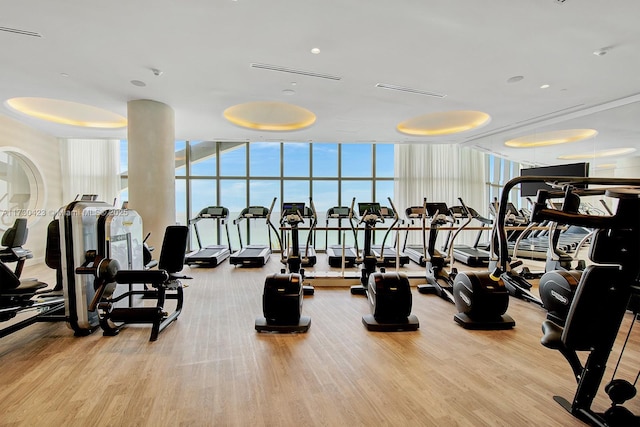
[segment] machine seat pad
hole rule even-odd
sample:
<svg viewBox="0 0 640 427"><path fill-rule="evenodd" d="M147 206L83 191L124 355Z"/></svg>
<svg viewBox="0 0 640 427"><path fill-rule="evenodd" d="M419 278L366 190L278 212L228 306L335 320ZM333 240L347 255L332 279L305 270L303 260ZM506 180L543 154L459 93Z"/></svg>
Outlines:
<svg viewBox="0 0 640 427"><path fill-rule="evenodd" d="M169 274L163 270L120 270L116 275L116 281L121 284L134 283L143 283L160 284L169 280Z"/></svg>
<svg viewBox="0 0 640 427"><path fill-rule="evenodd" d="M22 280L17 288L7 289L6 288L0 289L0 296L18 296L22 295L35 294L35 292L48 286L46 283L34 279L32 280Z"/></svg>
<svg viewBox="0 0 640 427"><path fill-rule="evenodd" d="M548 348L557 350L563 347L562 338L561 340L563 328L557 324L549 320L545 320L542 324L542 328L543 336L541 339L541 344Z"/></svg>

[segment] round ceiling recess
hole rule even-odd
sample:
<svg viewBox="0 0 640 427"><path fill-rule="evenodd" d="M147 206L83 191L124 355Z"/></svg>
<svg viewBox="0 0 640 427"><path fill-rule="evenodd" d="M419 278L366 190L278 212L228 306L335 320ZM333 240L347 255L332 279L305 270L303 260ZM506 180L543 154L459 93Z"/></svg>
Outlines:
<svg viewBox="0 0 640 427"><path fill-rule="evenodd" d="M430 113L415 117L402 122L397 125L397 130L402 133L410 135L421 136L439 136L455 134L478 128L489 123L491 118L488 114L478 111L449 111L445 112Z"/></svg>
<svg viewBox="0 0 640 427"><path fill-rule="evenodd" d="M290 131L303 129L315 123L316 117L314 113L302 107L295 105L282 102L272 101L256 101L236 105L226 109L223 114L228 121L236 125L249 129L273 131Z"/></svg>
<svg viewBox="0 0 640 427"><path fill-rule="evenodd" d="M28 97L11 98L5 103L14 110L31 117L55 123L81 127L108 129L122 128L127 126L127 121L125 117L100 108L84 104L69 101L46 98Z"/></svg>
<svg viewBox="0 0 640 427"><path fill-rule="evenodd" d="M566 129L564 130L558 130L533 134L512 139L505 142L505 146L516 148L527 148L540 147L567 143L580 141L594 137L599 133L593 129Z"/></svg>

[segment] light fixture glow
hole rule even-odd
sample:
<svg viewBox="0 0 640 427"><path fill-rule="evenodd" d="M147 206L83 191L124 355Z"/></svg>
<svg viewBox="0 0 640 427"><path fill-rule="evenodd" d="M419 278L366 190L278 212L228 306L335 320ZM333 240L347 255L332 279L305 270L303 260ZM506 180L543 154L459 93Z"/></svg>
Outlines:
<svg viewBox="0 0 640 427"><path fill-rule="evenodd" d="M548 84L544 84L540 86L541 89L545 89L550 87L550 85Z"/></svg>
<svg viewBox="0 0 640 427"><path fill-rule="evenodd" d="M316 47L311 49L311 53L316 55L319 54L320 54L320 49Z"/></svg>
<svg viewBox="0 0 640 427"><path fill-rule="evenodd" d="M44 98L26 97L20 98L13 98L6 101L7 105L14 110L32 117L55 123L81 127L99 128L106 129L122 128L127 126L127 121L125 117L119 115L103 109L83 104L68 101Z"/></svg>
<svg viewBox="0 0 640 427"><path fill-rule="evenodd" d="M559 130L546 132L515 138L505 142L505 146L516 148L526 148L539 147L560 144L579 141L594 137L599 133L593 129L568 129L566 130Z"/></svg>
<svg viewBox="0 0 640 427"><path fill-rule="evenodd" d="M223 114L228 121L239 126L251 129L273 131L290 131L303 129L315 123L317 117L312 112L304 108L291 104L281 102L263 101L257 101L237 105L227 108Z"/></svg>
<svg viewBox="0 0 640 427"><path fill-rule="evenodd" d="M402 122L397 125L397 130L402 133L410 135L423 136L434 136L449 135L467 131L487 124L490 120L490 116L484 112L476 111L450 111L446 112L431 113L415 117Z"/></svg>
<svg viewBox="0 0 640 427"><path fill-rule="evenodd" d="M558 159L567 160L575 160L590 159L606 157L618 156L632 153L637 150L634 148L617 148L615 149L611 149L591 152L587 153L566 155L558 156Z"/></svg>

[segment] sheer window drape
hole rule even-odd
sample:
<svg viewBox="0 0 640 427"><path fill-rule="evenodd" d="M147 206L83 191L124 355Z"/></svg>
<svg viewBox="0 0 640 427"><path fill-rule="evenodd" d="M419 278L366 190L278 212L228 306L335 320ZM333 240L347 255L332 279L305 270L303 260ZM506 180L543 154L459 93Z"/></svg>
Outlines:
<svg viewBox="0 0 640 427"><path fill-rule="evenodd" d="M431 202L445 202L448 206L459 205L458 197L462 198L466 205L476 210L482 215L487 216L488 206L485 193L486 167L485 153L455 145L397 144L395 150L395 196L397 208L402 210L402 215L406 207L422 205L424 196ZM470 244L475 240L476 232L469 231L460 234L456 242ZM420 238L420 233L415 232L409 234L409 241L416 244ZM439 241L443 240L444 231L440 236ZM470 225L478 226L477 222Z"/></svg>
<svg viewBox="0 0 640 427"><path fill-rule="evenodd" d="M119 165L119 140L89 139L60 139L61 147L62 194L65 203L75 199L78 194L97 194L99 200L111 202L118 197L120 190Z"/></svg>

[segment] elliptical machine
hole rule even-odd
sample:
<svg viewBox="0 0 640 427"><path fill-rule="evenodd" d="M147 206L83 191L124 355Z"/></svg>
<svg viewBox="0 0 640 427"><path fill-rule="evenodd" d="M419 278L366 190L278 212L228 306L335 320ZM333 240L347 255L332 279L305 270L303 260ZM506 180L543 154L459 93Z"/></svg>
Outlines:
<svg viewBox="0 0 640 427"><path fill-rule="evenodd" d="M445 203L428 203L425 198L423 203L424 209L422 221L423 227L423 244L425 240L424 235L426 231L426 215L428 214L431 218L428 244L426 244L425 253L429 255L426 264L426 276L427 284L418 285L418 291L423 294L435 294L449 302L455 304L453 293L453 280L458 271L453 266L450 272L445 269L446 260L442 254L435 250L436 241L439 227L452 222L449 218L449 209ZM452 242L449 242L451 246L447 245L451 250Z"/></svg>
<svg viewBox="0 0 640 427"><path fill-rule="evenodd" d="M366 328L371 331L383 331L387 332L400 331L416 331L419 327L419 322L416 316L411 314L412 302L412 297L409 280L406 274L399 272L385 272L383 267L376 273L378 258L373 254L371 249L372 233L377 223L384 221L380 209L380 203L358 203L360 222L365 224L364 250L362 263L363 267L361 273L361 285L351 286L351 294L367 295L371 313L363 316L362 321ZM386 232L385 238L398 221L397 218ZM391 199L389 199L392 209L396 211ZM355 197L352 202L352 209L355 202Z"/></svg>
<svg viewBox="0 0 640 427"><path fill-rule="evenodd" d="M560 326L564 325L572 301L583 272L586 267L583 259L574 269L572 265L573 258L557 248L560 231L557 229L558 223L554 222L550 230L548 256L544 274L540 277L538 289L543 306L547 311L547 318ZM569 185L565 190L564 200L561 211L575 214L579 213L580 200L579 196L573 193L572 189ZM575 250L575 254L593 236L595 230L583 237Z"/></svg>
<svg viewBox="0 0 640 427"><path fill-rule="evenodd" d="M506 313L509 302L509 293L502 278L502 272L507 269L508 257L507 237L505 229L505 218L507 214L507 201L510 190L505 185L497 214L492 237L492 244L497 234L499 245L499 256L496 262L500 267L493 272L459 272L455 277L453 287L453 294L456 307L459 312L454 316L454 320L465 329L488 330L497 330L510 329L515 326L515 321Z"/></svg>
<svg viewBox="0 0 640 427"><path fill-rule="evenodd" d="M302 263L299 255L290 254L284 261L290 269L288 273L284 268L281 272L269 275L265 280L262 302L264 316L256 318L255 329L259 332L275 332L284 333L307 332L311 323L310 317L302 315L303 296L305 292L303 284L304 279L303 274L304 270L300 269ZM291 226L293 245L292 252L299 250L297 235L297 224L304 221L298 205L287 206L287 213L283 212L282 218ZM283 247L279 232L268 217L267 222L275 233L282 249ZM271 212L277 199L274 197L269 212ZM309 294L313 294L313 287L310 287Z"/></svg>
<svg viewBox="0 0 640 427"><path fill-rule="evenodd" d="M299 224L303 223L306 217L313 217L311 229L315 228L316 220L315 208L311 196L309 200L310 207L306 207L304 203L283 203L280 224L283 227L288 227L291 238L290 246L286 243L284 244L279 232L270 220L268 221L269 225L274 231L282 250L282 255L281 262L287 266L287 269L281 269L281 273L299 273L304 281L305 270L301 267L305 265L314 265L315 261L309 261L309 254L312 252L315 259L315 251L312 251L310 246L312 235L311 231L307 238L304 251L301 251L299 236ZM314 288L310 285L303 285L303 291L304 295L314 295ZM312 213L304 213L310 211Z"/></svg>

